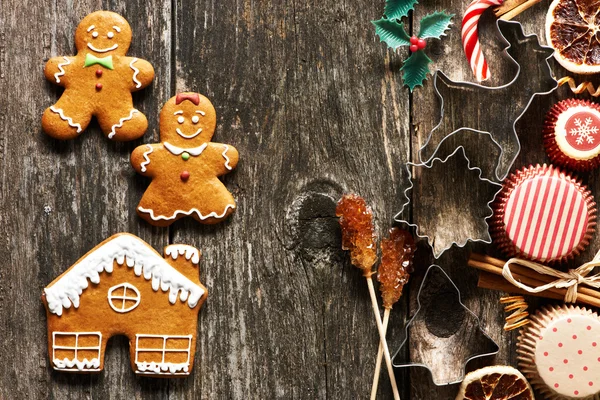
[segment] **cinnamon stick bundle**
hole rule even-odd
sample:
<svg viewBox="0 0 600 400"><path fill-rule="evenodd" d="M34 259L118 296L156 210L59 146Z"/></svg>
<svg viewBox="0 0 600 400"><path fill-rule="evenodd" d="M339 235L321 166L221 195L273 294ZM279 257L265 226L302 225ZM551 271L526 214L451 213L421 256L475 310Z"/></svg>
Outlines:
<svg viewBox="0 0 600 400"><path fill-rule="evenodd" d="M468 261L468 266L478 269L485 272L480 275L478 287L481 287L534 296L563 300L567 292L566 288L550 288L549 290L539 293L531 293L516 287L511 284L502 277L502 272L505 261L485 255L472 253ZM554 277L540 274L528 268L516 265L511 265L512 276L518 281L526 285L533 287L542 286L557 279ZM580 285L578 289L577 303L580 303L600 307L600 292L591 288Z"/></svg>

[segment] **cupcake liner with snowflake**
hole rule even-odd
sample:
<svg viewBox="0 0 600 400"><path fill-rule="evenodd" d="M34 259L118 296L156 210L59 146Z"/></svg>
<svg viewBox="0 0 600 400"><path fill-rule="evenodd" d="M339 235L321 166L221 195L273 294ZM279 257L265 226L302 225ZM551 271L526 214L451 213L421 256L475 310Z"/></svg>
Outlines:
<svg viewBox="0 0 600 400"><path fill-rule="evenodd" d="M424 52L427 43L425 39L440 39L450 27L454 15L445 13L445 11L428 14L419 21L419 34L411 36L407 33L401 19L407 16L417 2L416 0L386 0L385 15L379 20L371 21L375 28L375 33L379 36L381 41L386 43L388 47L395 50L403 46L408 46L411 54L403 63L401 70L404 83L412 92L416 86L422 86L429 73L430 75L429 65L432 61Z"/></svg>

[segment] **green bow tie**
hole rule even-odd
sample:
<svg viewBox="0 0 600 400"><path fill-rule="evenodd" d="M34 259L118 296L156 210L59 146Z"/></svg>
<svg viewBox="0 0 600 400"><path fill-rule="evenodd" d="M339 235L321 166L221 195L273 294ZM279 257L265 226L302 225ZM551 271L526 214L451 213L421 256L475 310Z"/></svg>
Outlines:
<svg viewBox="0 0 600 400"><path fill-rule="evenodd" d="M98 64L111 70L115 69L113 67L112 56L109 56L102 58L97 57L92 54L88 53L87 52L85 60L84 67L84 68L96 64Z"/></svg>

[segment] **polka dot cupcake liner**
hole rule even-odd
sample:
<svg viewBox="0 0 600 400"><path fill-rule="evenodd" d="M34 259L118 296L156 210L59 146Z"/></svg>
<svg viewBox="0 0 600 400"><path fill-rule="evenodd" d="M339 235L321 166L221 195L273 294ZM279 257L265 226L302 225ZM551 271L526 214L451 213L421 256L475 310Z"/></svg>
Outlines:
<svg viewBox="0 0 600 400"><path fill-rule="evenodd" d="M492 206L494 213L490 223L490 231L495 245L508 257L514 256L544 263L567 261L580 254L588 245L591 238L595 231L596 219L596 205L590 191L581 182L551 165L544 164L524 168L510 175L503 183L503 187L497 196Z"/></svg>
<svg viewBox="0 0 600 400"><path fill-rule="evenodd" d="M600 400L600 319L596 313L585 308L564 305L544 307L531 317L531 323L522 329L517 344L519 367L532 385L544 398L552 400L567 399Z"/></svg>

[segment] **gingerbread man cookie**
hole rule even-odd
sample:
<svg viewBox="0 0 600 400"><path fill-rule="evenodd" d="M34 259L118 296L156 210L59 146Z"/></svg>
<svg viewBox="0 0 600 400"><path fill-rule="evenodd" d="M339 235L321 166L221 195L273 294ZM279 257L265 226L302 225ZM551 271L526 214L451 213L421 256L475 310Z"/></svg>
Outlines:
<svg viewBox="0 0 600 400"><path fill-rule="evenodd" d="M51 137L64 140L76 138L90 123L92 116L96 117L103 132L111 140L126 141L138 138L144 134L148 125L146 117L138 110L133 107L131 92L139 90L149 85L154 78L154 69L150 63L141 59L126 56L132 37L132 31L127 21L121 16L115 13L106 11L97 11L86 16L78 26L75 34L76 56L63 56L51 58L47 63L44 72L47 80L65 88L57 103L45 110L42 119L43 130Z"/></svg>
<svg viewBox="0 0 600 400"><path fill-rule="evenodd" d="M137 209L138 214L149 223L156 226L166 226L183 217L190 216L202 223L211 224L221 221L233 212L236 206L232 195L218 178L234 169L238 161L238 151L229 145L210 142L216 126L216 112L210 101L204 96L197 93L181 93L167 101L160 113L160 144L147 144L137 147L131 155L131 164L139 174L152 178L152 181L142 198Z"/></svg>

